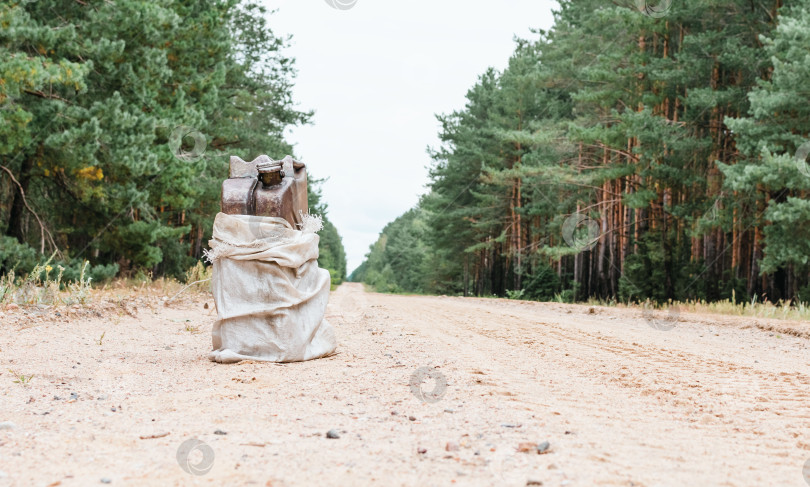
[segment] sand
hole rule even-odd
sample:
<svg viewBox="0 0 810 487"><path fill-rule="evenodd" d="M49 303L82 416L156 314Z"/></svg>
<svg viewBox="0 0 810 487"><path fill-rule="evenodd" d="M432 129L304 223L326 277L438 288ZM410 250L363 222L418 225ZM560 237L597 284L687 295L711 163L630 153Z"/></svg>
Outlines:
<svg viewBox="0 0 810 487"><path fill-rule="evenodd" d="M681 314L671 330L655 329L639 310L492 299L387 295L365 292L360 284L344 284L332 293L327 316L339 335L338 354L325 359L293 364L244 363L223 366L206 360L215 313L210 294L188 294L166 306L161 296L152 294L92 308L6 309L0 316L0 485L175 485L410 485L676 486L693 485L744 486L804 486L802 469L810 457L810 355L809 324L724 316ZM548 441L548 450L539 455L534 445Z"/></svg>

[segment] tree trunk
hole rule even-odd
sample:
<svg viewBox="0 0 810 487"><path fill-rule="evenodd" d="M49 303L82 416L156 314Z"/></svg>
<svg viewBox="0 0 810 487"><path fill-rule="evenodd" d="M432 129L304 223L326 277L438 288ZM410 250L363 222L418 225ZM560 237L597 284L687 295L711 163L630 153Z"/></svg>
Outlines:
<svg viewBox="0 0 810 487"><path fill-rule="evenodd" d="M24 243L27 232L27 228L23 220L25 210L24 198L19 189L16 185L12 185L13 200L10 213L8 234L16 238L20 243ZM19 176L17 179L24 193L29 194L29 189L31 178L31 174L34 164L34 155L23 159Z"/></svg>

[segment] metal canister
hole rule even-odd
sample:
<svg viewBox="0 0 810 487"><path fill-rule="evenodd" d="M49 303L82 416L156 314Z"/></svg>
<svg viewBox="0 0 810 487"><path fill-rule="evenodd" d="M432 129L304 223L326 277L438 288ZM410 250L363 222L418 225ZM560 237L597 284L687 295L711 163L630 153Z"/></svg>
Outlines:
<svg viewBox="0 0 810 487"><path fill-rule="evenodd" d="M302 222L302 214L308 214L306 165L288 156L277 162L264 154L249 163L236 156L231 156L229 178L224 181L222 186L221 209L222 213L247 215L281 217L287 220L296 230Z"/></svg>

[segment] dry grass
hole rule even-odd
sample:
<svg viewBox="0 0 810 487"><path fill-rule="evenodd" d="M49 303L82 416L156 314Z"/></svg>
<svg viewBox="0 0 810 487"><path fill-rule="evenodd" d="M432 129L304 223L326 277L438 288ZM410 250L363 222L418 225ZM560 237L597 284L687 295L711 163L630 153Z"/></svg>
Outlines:
<svg viewBox="0 0 810 487"><path fill-rule="evenodd" d="M794 321L810 321L810 306L804 302L781 301L774 303L769 301L759 302L755 296L752 300L739 302L735 298L720 301L710 302L703 300L671 301L658 305L648 302L640 305L629 303L618 303L614 301L590 300L586 304L604 306L616 306L630 308L639 307L647 307L664 310L677 306L678 312L705 314L714 314Z"/></svg>
<svg viewBox="0 0 810 487"><path fill-rule="evenodd" d="M678 303L680 309L688 312L705 313L713 313L740 316L797 321L810 321L810 308L804 303L796 303L781 301L775 304L768 301L759 304L755 299L750 302L736 303L731 300L727 300L709 303L702 301L690 301L683 303Z"/></svg>
<svg viewBox="0 0 810 487"><path fill-rule="evenodd" d="M200 263L186 272L186 281L195 284L187 285L173 278L164 278L154 279L148 274L140 274L135 277L115 279L100 286L94 286L89 278L82 272L80 280L72 283L63 283L61 266L54 269L46 263L38 267L25 277L18 277L12 272L0 277L0 310L17 308L58 311L66 309L73 312L94 313L113 311L120 316L127 315L136 317L139 308L150 308L199 293L210 293L211 268Z"/></svg>

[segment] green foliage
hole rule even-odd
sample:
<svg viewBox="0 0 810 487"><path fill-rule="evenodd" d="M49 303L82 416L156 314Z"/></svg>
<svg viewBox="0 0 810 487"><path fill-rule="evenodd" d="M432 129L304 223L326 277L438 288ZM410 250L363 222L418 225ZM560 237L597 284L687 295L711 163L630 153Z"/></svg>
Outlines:
<svg viewBox="0 0 810 487"><path fill-rule="evenodd" d="M727 189L745 195L745 214L751 221L764 227L766 251L761 263L762 271L772 273L787 267L804 278L810 269L810 247L807 221L810 221L810 167L807 163L807 156L810 150L800 151L801 147L810 148L810 109L806 87L810 74L808 52L810 48L810 3L799 2L794 5L786 5L781 11L780 21L772 35L763 38L766 52L773 63L773 72L769 79L760 80L757 87L747 94L750 105L747 117L729 118L725 122L738 133L737 144L745 156L738 164L720 166L726 177L725 184Z"/></svg>
<svg viewBox="0 0 810 487"><path fill-rule="evenodd" d="M105 264L89 265L89 261L82 262L77 260L64 267L64 274L63 281L67 283L77 283L89 278L94 283L103 283L110 280L117 275L119 268L117 263Z"/></svg>
<svg viewBox="0 0 810 487"><path fill-rule="evenodd" d="M0 236L0 275L5 274L13 270L21 274L27 274L39 263L40 259L38 252L25 243L18 242L16 238L7 236Z"/></svg>
<svg viewBox="0 0 810 487"><path fill-rule="evenodd" d="M406 292L421 293L430 291L427 268L429 264L427 244L425 240L427 229L425 211L418 207L407 212L386 226L377 241L372 245L364 263L351 275L350 280L356 282L364 282L380 292Z"/></svg>
<svg viewBox="0 0 810 487"><path fill-rule="evenodd" d="M525 289L520 289L522 290L507 290L506 293L508 299L519 300L524 299L525 293Z"/></svg>
<svg viewBox="0 0 810 487"><path fill-rule="evenodd" d="M0 275L12 272L19 276L25 276L32 279L40 279L46 266L57 267L61 269L62 275L61 282L63 286L70 283L79 281L88 261L74 260L63 260L50 256L41 255L35 250L26 244L19 243L14 237L0 236ZM97 283L108 281L118 273L119 267L115 262L108 264L97 264L86 269L87 276Z"/></svg>
<svg viewBox="0 0 810 487"><path fill-rule="evenodd" d="M420 252L406 267L391 246L418 227L403 216L389 225L353 277L383 290L509 296L533 299L627 301L661 303L676 300L724 300L761 296L772 302L800 297L810 279L810 163L801 159L810 155L810 108L806 87L810 74L810 5L807 1L757 5L741 0L722 2L674 2L664 19L644 15L631 1L562 0L551 31L538 31L535 39L519 39L505 70L486 70L468 92L465 108L439 117L441 145L431 150L430 190L415 210L422 216L418 239ZM420 281L412 283L403 276L418 268ZM569 233L595 243L585 249Z"/></svg>
<svg viewBox="0 0 810 487"><path fill-rule="evenodd" d="M319 257L318 262L319 266L329 271L332 286L338 285L345 281L347 275L345 250L340 236L336 228L328 218L328 205L322 201L322 192L320 186L324 181L310 177L308 179L308 203L310 214L322 216L324 227L319 233Z"/></svg>
<svg viewBox="0 0 810 487"><path fill-rule="evenodd" d="M291 126L308 122L312 113L299 111L290 95L295 72L293 60L282 54L288 40L275 35L267 22L265 9L253 1L217 0L82 2L39 1L0 3L0 167L0 245L0 272L28 272L40 261L29 250L45 247L48 254L59 249L65 263L65 276L75 281L85 258L94 262L86 271L92 277L106 278L115 267L129 276L140 272L179 277L202 256L219 205L221 180L227 175L228 154L251 159L262 153L280 157L293 151L283 132ZM331 226L327 237L336 277L342 280L337 234ZM42 229L32 210L42 219Z"/></svg>
<svg viewBox="0 0 810 487"><path fill-rule="evenodd" d="M540 301L551 301L560 290L560 281L559 277L552 267L548 265L545 261L540 261L524 280L524 284L525 298Z"/></svg>
<svg viewBox="0 0 810 487"><path fill-rule="evenodd" d="M319 266L326 269L330 272L332 285L338 285L346 279L346 258L342 240L336 228L328 219L324 219L324 228L319 234L320 238L319 245Z"/></svg>

